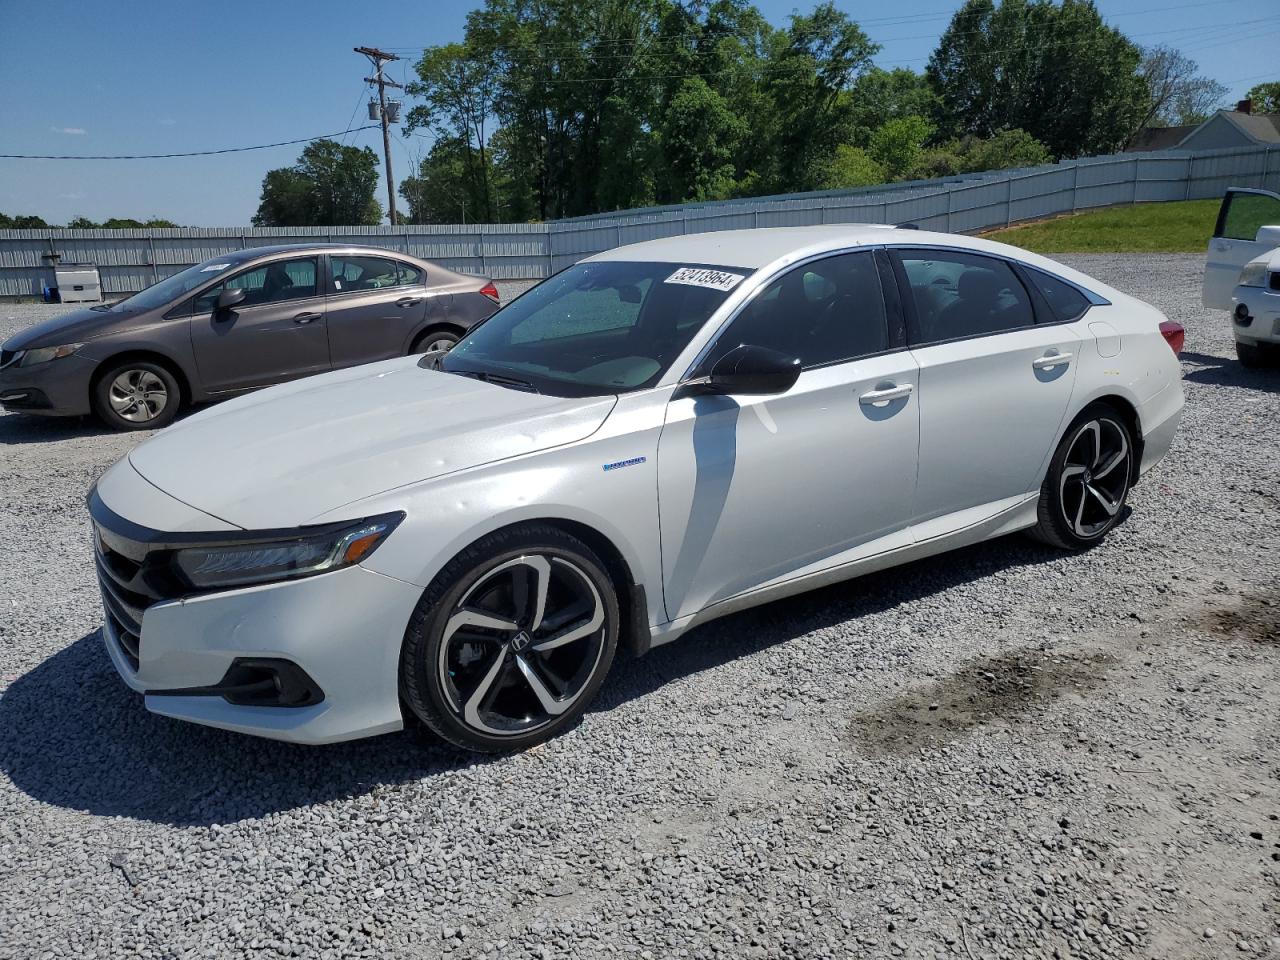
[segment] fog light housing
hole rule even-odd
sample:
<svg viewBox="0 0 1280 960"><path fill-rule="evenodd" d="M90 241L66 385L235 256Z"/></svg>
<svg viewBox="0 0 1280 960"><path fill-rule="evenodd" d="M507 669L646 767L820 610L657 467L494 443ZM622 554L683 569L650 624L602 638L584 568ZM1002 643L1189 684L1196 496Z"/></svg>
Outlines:
<svg viewBox="0 0 1280 960"><path fill-rule="evenodd" d="M1252 321L1247 304L1240 302L1234 310L1234 318L1237 325L1242 326L1249 326Z"/></svg>

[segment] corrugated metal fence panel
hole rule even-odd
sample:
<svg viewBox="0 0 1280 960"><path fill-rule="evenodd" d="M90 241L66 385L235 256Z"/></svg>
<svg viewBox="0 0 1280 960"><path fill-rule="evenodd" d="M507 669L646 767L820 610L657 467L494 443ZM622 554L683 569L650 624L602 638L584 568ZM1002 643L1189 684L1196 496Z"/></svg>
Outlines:
<svg viewBox="0 0 1280 960"><path fill-rule="evenodd" d="M49 255L56 252L65 261L87 261L99 264L106 293L130 293L192 264L243 248L286 243L325 241L360 243L410 253L456 270L503 279L537 279L601 250L672 235L739 228L861 222L914 223L925 229L970 232L1074 210L1125 203L1220 197L1229 186L1263 187L1280 191L1280 148L1263 146L1230 150L1136 154L1089 158L1038 168L1002 171L936 180L777 197L750 198L606 213L556 222L529 224L282 228L183 228L116 230L0 230L0 296L39 296L42 284L54 282Z"/></svg>

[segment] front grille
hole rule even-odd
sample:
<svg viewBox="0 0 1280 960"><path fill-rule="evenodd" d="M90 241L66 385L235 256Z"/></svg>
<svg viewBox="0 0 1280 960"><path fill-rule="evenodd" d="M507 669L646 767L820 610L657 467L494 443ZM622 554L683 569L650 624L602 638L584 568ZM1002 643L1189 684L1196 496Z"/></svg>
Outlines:
<svg viewBox="0 0 1280 960"><path fill-rule="evenodd" d="M1274 271L1270 273L1270 280L1269 285L1272 290L1280 290L1280 271Z"/></svg>
<svg viewBox="0 0 1280 960"><path fill-rule="evenodd" d="M146 610L155 603L171 598L174 593L156 586L165 579L157 576L150 561L150 545L127 539L96 524L94 525L95 561L101 594L110 632L133 669L138 670L143 619Z"/></svg>

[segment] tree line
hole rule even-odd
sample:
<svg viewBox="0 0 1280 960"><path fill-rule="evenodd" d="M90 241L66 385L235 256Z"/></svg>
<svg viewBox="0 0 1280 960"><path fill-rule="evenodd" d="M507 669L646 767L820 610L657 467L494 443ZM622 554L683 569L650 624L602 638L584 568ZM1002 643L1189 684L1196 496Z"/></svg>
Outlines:
<svg viewBox="0 0 1280 960"><path fill-rule="evenodd" d="M175 227L180 225L162 218L153 217L143 221L130 218L111 218L98 223L82 216L77 216L66 223L64 227L75 229L107 228L109 229ZM10 215L0 212L0 228L26 229L57 228L60 225L47 223L43 218L35 215Z"/></svg>

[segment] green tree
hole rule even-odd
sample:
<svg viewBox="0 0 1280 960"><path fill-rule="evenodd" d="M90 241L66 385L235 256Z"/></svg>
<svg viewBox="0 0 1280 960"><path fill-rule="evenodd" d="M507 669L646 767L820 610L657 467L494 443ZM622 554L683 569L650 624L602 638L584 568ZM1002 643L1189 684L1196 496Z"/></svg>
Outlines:
<svg viewBox="0 0 1280 960"><path fill-rule="evenodd" d="M736 187L735 151L748 131L746 122L734 113L723 96L711 88L701 76L684 78L663 116L659 134L659 146L664 163L659 192L663 199L675 202L722 199L732 195Z"/></svg>
<svg viewBox="0 0 1280 960"><path fill-rule="evenodd" d="M887 180L901 179L914 167L922 152L925 143L934 131L933 125L922 116L908 116L889 120L873 132L867 152L871 159L881 167Z"/></svg>
<svg viewBox="0 0 1280 960"><path fill-rule="evenodd" d="M1052 162L1052 157L1046 146L1021 129L1000 130L992 137L986 139L970 136L949 140L928 148L921 154L908 174L906 179L927 179L992 170L1039 166Z"/></svg>
<svg viewBox="0 0 1280 960"><path fill-rule="evenodd" d="M1271 114L1280 113L1280 81L1273 81L1257 84L1246 93L1246 98L1252 101L1252 108L1256 113Z"/></svg>
<svg viewBox="0 0 1280 960"><path fill-rule="evenodd" d="M953 18L930 60L927 73L940 98L939 122L944 135L990 137L1003 127L1018 127L1046 145L1056 158L1111 152L1126 142L1149 109L1149 87L1139 72L1142 51L1117 30L1106 25L1091 0L1003 0L997 7L992 0L968 0Z"/></svg>
<svg viewBox="0 0 1280 960"><path fill-rule="evenodd" d="M37 215L7 215L0 212L0 228L25 229L33 229L49 227L50 225Z"/></svg>
<svg viewBox="0 0 1280 960"><path fill-rule="evenodd" d="M472 221L490 222L494 219L495 201L491 172L487 125L493 113L498 77L496 66L484 51L469 43L453 43L427 49L414 68L419 79L406 87L408 95L422 97L425 103L413 107L407 115L406 132L425 127L450 140L448 150L457 154L461 163L455 174L470 182L464 188L473 201Z"/></svg>
<svg viewBox="0 0 1280 960"><path fill-rule="evenodd" d="M382 211L374 196L378 182L378 156L369 148L348 147L327 138L306 145L295 167L272 169L264 177L259 209L252 219L255 226L298 226L375 225L381 220Z"/></svg>
<svg viewBox="0 0 1280 960"><path fill-rule="evenodd" d="M77 216L68 221L66 227L72 229L90 229L95 228L99 225L87 217L81 216Z"/></svg>
<svg viewBox="0 0 1280 960"><path fill-rule="evenodd" d="M885 171L881 164L874 160L865 149L847 144L839 144L836 148L822 184L822 189L840 189L876 185L886 182Z"/></svg>

